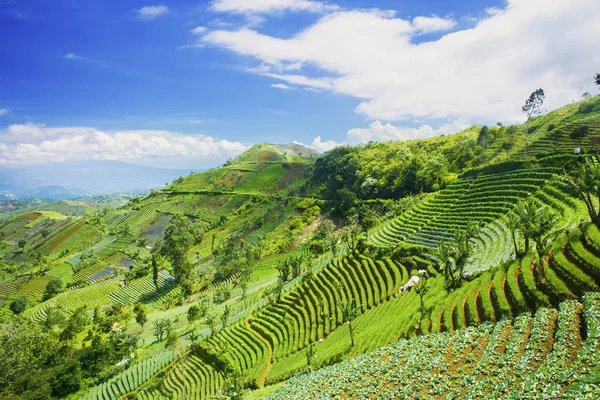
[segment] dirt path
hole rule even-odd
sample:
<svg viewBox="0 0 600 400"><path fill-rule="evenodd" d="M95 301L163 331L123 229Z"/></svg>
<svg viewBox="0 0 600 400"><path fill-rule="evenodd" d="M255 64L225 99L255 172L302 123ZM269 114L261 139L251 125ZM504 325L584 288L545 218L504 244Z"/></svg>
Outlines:
<svg viewBox="0 0 600 400"><path fill-rule="evenodd" d="M245 320L245 324L246 328L252 332L260 338L260 340L264 342L268 350L267 360L263 369L261 373L257 379L257 383L260 388L263 388L267 376L272 366L273 351L270 342L259 333L252 328L249 322L252 313L252 309L249 315Z"/></svg>

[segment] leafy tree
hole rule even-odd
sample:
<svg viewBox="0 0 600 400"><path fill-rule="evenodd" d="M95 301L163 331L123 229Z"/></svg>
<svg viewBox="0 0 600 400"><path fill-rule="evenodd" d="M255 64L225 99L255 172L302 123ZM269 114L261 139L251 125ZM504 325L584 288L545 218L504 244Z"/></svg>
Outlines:
<svg viewBox="0 0 600 400"><path fill-rule="evenodd" d="M64 284L62 280L58 278L52 278L48 283L45 289L45 291L43 295L43 301L45 301L55 296L61 292L64 288Z"/></svg>
<svg viewBox="0 0 600 400"><path fill-rule="evenodd" d="M590 92L585 92L582 94L582 98L585 99L587 99L593 96L591 94Z"/></svg>
<svg viewBox="0 0 600 400"><path fill-rule="evenodd" d="M166 319L159 319L161 320L157 320L153 321L153 325L154 335L156 339L157 343L158 342L162 341L164 337L168 332L170 328L171 324L170 320Z"/></svg>
<svg viewBox="0 0 600 400"><path fill-rule="evenodd" d="M185 299L189 299L193 293L193 284L191 280L190 279L186 279L182 281L180 286L181 286L182 295Z"/></svg>
<svg viewBox="0 0 600 400"><path fill-rule="evenodd" d="M425 278L421 278L417 284L412 288L417 294L419 296L420 302L419 330L421 333L423 329L422 324L425 308L424 297L427 292L429 288L426 282Z"/></svg>
<svg viewBox="0 0 600 400"><path fill-rule="evenodd" d="M231 311L229 307L227 306L225 306L222 313L221 318L222 327L225 328L228 322Z"/></svg>
<svg viewBox="0 0 600 400"><path fill-rule="evenodd" d="M328 236L328 240L327 244L328 244L329 251L331 251L332 255L333 258L337 257L338 249L338 244L339 238L337 237L339 236L334 233L332 233L332 234Z"/></svg>
<svg viewBox="0 0 600 400"><path fill-rule="evenodd" d="M192 305L188 310L187 314L187 318L190 323L192 323L196 321L200 318L200 307L197 305Z"/></svg>
<svg viewBox="0 0 600 400"><path fill-rule="evenodd" d="M540 88L531 93L522 108L522 112L526 115L527 119L526 126L526 137L524 153L527 156L528 137L529 131L529 122L532 117L542 114L542 107L545 96L543 89Z"/></svg>
<svg viewBox="0 0 600 400"><path fill-rule="evenodd" d="M51 391L50 376L44 374L44 370L49 370L55 365L60 347L57 337L52 333L44 331L41 326L25 318L15 318L4 324L0 330L0 352L1 356L0 369L0 398L28 398L32 399L43 398L50 398ZM22 392L15 396L14 391Z"/></svg>
<svg viewBox="0 0 600 400"><path fill-rule="evenodd" d="M46 317L43 325L47 331L57 331L65 326L66 322L68 318L68 314L62 307L58 306L52 306L47 309L46 313Z"/></svg>
<svg viewBox="0 0 600 400"><path fill-rule="evenodd" d="M216 327L218 323L218 318L216 314L214 313L210 313L206 315L205 321L205 325L209 327L211 336L214 335Z"/></svg>
<svg viewBox="0 0 600 400"><path fill-rule="evenodd" d="M600 73L597 73L594 78L594 81L596 85L600 86Z"/></svg>
<svg viewBox="0 0 600 400"><path fill-rule="evenodd" d="M148 320L145 308L142 304L138 302L135 306L134 308L134 312L136 316L136 321L140 326L143 329L144 326Z"/></svg>
<svg viewBox="0 0 600 400"><path fill-rule="evenodd" d="M180 282L189 277L191 271L187 262L187 254L190 248L195 243L195 237L194 230L188 218L179 214L173 216L170 224L165 231L165 236L163 245L161 250L162 254L170 260L172 265L175 278Z"/></svg>
<svg viewBox="0 0 600 400"><path fill-rule="evenodd" d="M596 198L600 198L600 164L594 164L592 160L588 159L583 163L579 164L570 175L565 174L565 179L572 185L586 205L591 220L595 225L600 227L600 217L599 219L600 205L598 207Z"/></svg>
<svg viewBox="0 0 600 400"><path fill-rule="evenodd" d="M507 221L507 227L510 231L513 244L514 248L515 257L518 258L519 256L519 252L517 238L517 232L519 228L520 220L516 213L509 213Z"/></svg>
<svg viewBox="0 0 600 400"><path fill-rule="evenodd" d="M478 231L478 223L469 220L465 230L459 229L456 230L453 237L454 241L451 248L452 254L458 274L459 280L462 280L465 266L468 259L472 254L472 246L471 239L477 235Z"/></svg>
<svg viewBox="0 0 600 400"><path fill-rule="evenodd" d="M307 364L307 368L310 372L312 364L312 363L315 357L316 353L315 349L313 344L310 344L304 353L306 357Z"/></svg>
<svg viewBox="0 0 600 400"><path fill-rule="evenodd" d="M205 318L207 314L210 306L208 298L204 297L203 297L198 300L197 305L199 309L199 318Z"/></svg>
<svg viewBox="0 0 600 400"><path fill-rule="evenodd" d="M365 232L366 238L368 241L368 231L376 225L377 221L377 214L367 206L363 204L358 209L357 217L357 221L362 230Z"/></svg>
<svg viewBox="0 0 600 400"><path fill-rule="evenodd" d="M359 315L360 309L356 304L355 299L344 303L340 305L340 309L342 316L343 322L348 324L349 332L351 340L351 345L353 348L355 344L354 335L354 331L352 323L356 318Z"/></svg>
<svg viewBox="0 0 600 400"><path fill-rule="evenodd" d="M26 240L22 239L18 241L18 247L22 250L23 250L26 244Z"/></svg>
<svg viewBox="0 0 600 400"><path fill-rule="evenodd" d="M455 281L454 274L453 261L451 257L451 252L449 248L445 244L443 241L440 241L437 249L436 256L439 267L444 271L445 277L447 283L451 282L452 287L455 289L457 288L456 279Z"/></svg>
<svg viewBox="0 0 600 400"><path fill-rule="evenodd" d="M245 301L247 296L248 286L249 285L245 282L242 282L240 286L242 291L240 299L241 301Z"/></svg>
<svg viewBox="0 0 600 400"><path fill-rule="evenodd" d="M279 273L278 275L280 280L284 282L287 282L290 272L290 264L287 259L279 263L276 267Z"/></svg>
<svg viewBox="0 0 600 400"><path fill-rule="evenodd" d="M556 225L558 221L558 216L550 209L546 207L541 207L536 210L535 219L533 222L531 232L531 237L536 245L536 251L538 255L537 263L541 277L545 280L546 278L544 257L547 253L551 245L553 239L557 236Z"/></svg>
<svg viewBox="0 0 600 400"><path fill-rule="evenodd" d="M546 207L537 207L534 202L530 201L518 204L517 211L520 221L520 229L525 239L525 253L528 253L530 248L530 241L534 242L536 246L536 251L538 255L538 268L543 279L545 279L545 272L543 258L549 248L549 243L556 235L556 225L558 218L555 213Z"/></svg>
<svg viewBox="0 0 600 400"><path fill-rule="evenodd" d="M152 264L153 281L155 288L156 291L158 291L158 287L159 269L158 257L157 253L154 253L153 255L152 253L151 266Z"/></svg>
<svg viewBox="0 0 600 400"><path fill-rule="evenodd" d="M66 325L60 335L60 339L68 343L68 341L73 339L78 333L82 331L88 323L88 315L86 306L82 306L75 310L68 318L66 322Z"/></svg>
<svg viewBox="0 0 600 400"><path fill-rule="evenodd" d="M25 297L20 297L16 299L15 299L10 303L9 307L11 311L15 314L20 314L26 310L27 306L27 301Z"/></svg>

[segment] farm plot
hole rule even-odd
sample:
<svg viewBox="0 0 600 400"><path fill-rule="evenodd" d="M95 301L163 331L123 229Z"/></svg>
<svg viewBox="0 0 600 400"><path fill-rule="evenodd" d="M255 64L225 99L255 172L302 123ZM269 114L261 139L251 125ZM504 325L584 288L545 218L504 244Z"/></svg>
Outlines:
<svg viewBox="0 0 600 400"><path fill-rule="evenodd" d="M591 294L584 298L584 304L572 301L562 303L559 311L544 308L537 311L534 318L525 313L514 320L503 320L494 325L486 324L450 333L427 335L397 342L330 367L326 367L312 373L298 375L266 398L273 399L335 398L342 396L361 398L405 398L409 397L462 398L535 398L541 393L548 398L562 398L575 380L589 369L590 357L600 344L599 322L600 298L597 294ZM593 332L587 338L580 335L582 331Z"/></svg>
<svg viewBox="0 0 600 400"><path fill-rule="evenodd" d="M140 234L140 238L147 238L149 246L153 246L157 239L163 240L164 234L171 220L172 215L168 214L160 214L159 216L150 227Z"/></svg>
<svg viewBox="0 0 600 400"><path fill-rule="evenodd" d="M169 365L173 360L173 350L164 350L154 355L147 357L136 362L103 384L95 386L87 391L81 398L83 400L111 400L127 394L136 391L152 378L155 375Z"/></svg>

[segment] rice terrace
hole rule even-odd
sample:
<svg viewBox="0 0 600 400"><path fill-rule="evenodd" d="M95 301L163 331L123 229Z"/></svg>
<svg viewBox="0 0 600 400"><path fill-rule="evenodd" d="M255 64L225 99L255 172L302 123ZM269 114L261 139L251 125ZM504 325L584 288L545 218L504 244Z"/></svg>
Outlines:
<svg viewBox="0 0 600 400"><path fill-rule="evenodd" d="M14 68L0 66L0 80L10 86L0 103L0 163L0 398L5 399L592 399L600 399L600 94L598 46L600 9L590 0L508 1L470 4L454 1L444 5L406 3L407 10L388 10L394 2L218 0L149 5L137 0L126 7L118 2L60 4L52 11L46 3L0 2L0 31L13 30L30 63L9 58ZM63 51L74 49L36 68L32 52ZM48 93L34 93L31 82L39 83ZM327 139L345 126L346 135ZM369 127L347 128L366 121ZM523 39L537 35L535 45ZM106 191L93 191L95 181Z"/></svg>

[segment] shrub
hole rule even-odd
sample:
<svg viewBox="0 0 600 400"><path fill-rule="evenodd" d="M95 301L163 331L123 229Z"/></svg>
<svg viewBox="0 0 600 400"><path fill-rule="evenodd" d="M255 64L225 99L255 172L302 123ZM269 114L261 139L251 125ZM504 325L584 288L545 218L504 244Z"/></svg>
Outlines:
<svg viewBox="0 0 600 400"><path fill-rule="evenodd" d="M591 113L594 109L594 103L587 102L582 104L579 107L579 113L582 114L586 114Z"/></svg>
<svg viewBox="0 0 600 400"><path fill-rule="evenodd" d="M55 278L50 280L51 281L47 284L43 297L43 301L45 301L55 296L60 293L63 289L64 285L61 279Z"/></svg>
<svg viewBox="0 0 600 400"><path fill-rule="evenodd" d="M324 254L327 248L326 244L324 240L318 239L320 240L314 240L310 243L309 247L312 254L317 255Z"/></svg>
<svg viewBox="0 0 600 400"><path fill-rule="evenodd" d="M25 311L25 310L27 306L27 302L25 297L19 297L11 302L9 307L11 311L15 314L20 314Z"/></svg>

